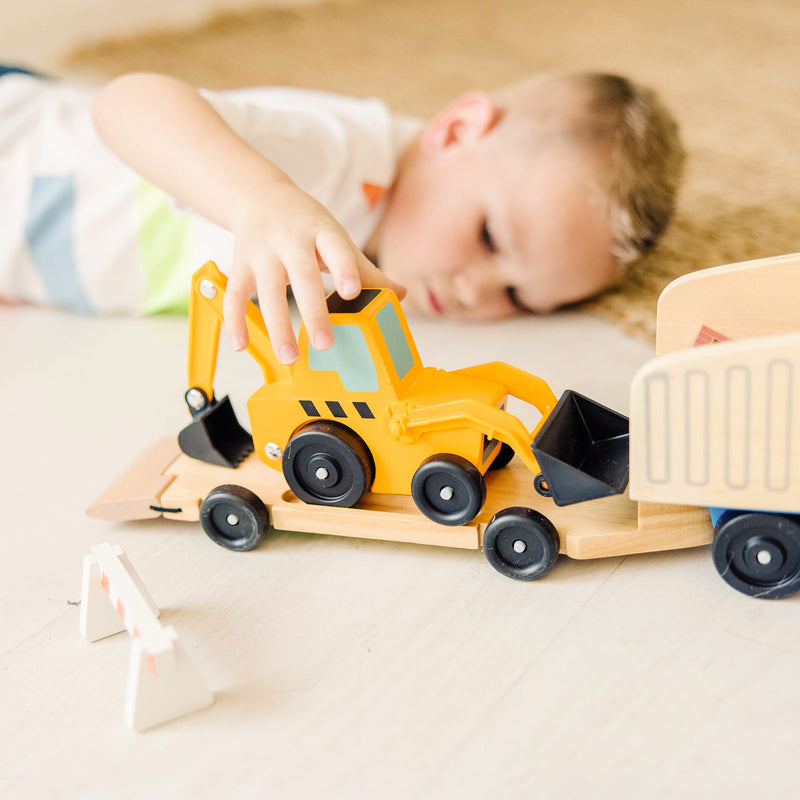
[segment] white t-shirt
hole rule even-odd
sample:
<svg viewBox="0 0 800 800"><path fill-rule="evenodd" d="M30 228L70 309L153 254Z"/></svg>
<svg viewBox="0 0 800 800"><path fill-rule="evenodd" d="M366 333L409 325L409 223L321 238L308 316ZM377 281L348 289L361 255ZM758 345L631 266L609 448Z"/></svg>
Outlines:
<svg viewBox="0 0 800 800"><path fill-rule="evenodd" d="M215 260L224 272L230 268L233 246L231 234L191 211L129 169L100 142L92 126L90 111L94 92L27 75L10 74L0 77L0 295L9 299L94 313L151 313L186 310L191 274L208 259ZM306 90L272 87L201 93L236 132L279 167L334 215L358 246L363 248L381 215L385 194L393 182L400 155L421 127L418 121L392 115L380 100L359 99Z"/></svg>

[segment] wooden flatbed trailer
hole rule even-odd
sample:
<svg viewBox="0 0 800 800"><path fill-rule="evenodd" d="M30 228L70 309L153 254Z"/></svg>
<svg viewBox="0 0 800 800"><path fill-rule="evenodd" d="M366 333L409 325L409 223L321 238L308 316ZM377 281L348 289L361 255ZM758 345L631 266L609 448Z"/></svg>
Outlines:
<svg viewBox="0 0 800 800"><path fill-rule="evenodd" d="M710 544L713 533L707 509L661 504L636 504L625 493L560 508L534 491L531 473L520 463L513 461L505 468L487 474L487 503L477 517L466 525L451 527L434 523L419 512L410 496L367 493L356 509L310 505L294 497L281 473L266 468L252 454L234 470L201 462L182 454L174 437L167 437L148 448L88 509L89 516L114 521L162 517L176 520L199 521L202 501L217 486L235 483L256 492L268 508L271 524L275 529L479 550L483 546L483 533L494 514L508 507L525 506L539 511L552 521L560 536L560 552L576 560L664 550Z"/></svg>

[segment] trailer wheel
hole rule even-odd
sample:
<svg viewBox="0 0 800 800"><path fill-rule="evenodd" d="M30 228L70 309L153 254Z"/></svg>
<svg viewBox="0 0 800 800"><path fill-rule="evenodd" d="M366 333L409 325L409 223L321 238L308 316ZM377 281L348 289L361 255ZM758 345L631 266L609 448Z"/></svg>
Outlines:
<svg viewBox="0 0 800 800"><path fill-rule="evenodd" d="M783 516L779 514L747 512L731 517L723 517L716 529L712 549L713 562L721 577L732 587L745 594L766 599L777 599L789 596L800 591L800 518Z"/></svg>
<svg viewBox="0 0 800 800"><path fill-rule="evenodd" d="M486 496L485 482L479 470L470 462L462 457L449 454L440 454L428 458L417 470L412 478L411 493L416 505L423 514L438 524L454 526L468 523L476 516L484 504Z"/></svg>
<svg viewBox="0 0 800 800"><path fill-rule="evenodd" d="M367 446L359 436L345 426L324 419L306 425L291 438L283 453L283 472L288 484L297 497L307 503L313 504L349 507L356 505L370 487L374 477L374 465Z"/></svg>
<svg viewBox="0 0 800 800"><path fill-rule="evenodd" d="M269 528L270 523L268 510L261 499L253 491L237 485L222 485L212 490L200 506L200 522L207 535L215 542L221 546L234 551L248 551L256 547L264 538Z"/></svg>
<svg viewBox="0 0 800 800"><path fill-rule="evenodd" d="M519 580L536 580L548 574L555 565L560 549L560 538L556 529L547 517L532 509L523 507L511 507L496 513L486 527L483 537L483 549L489 563L505 576Z"/></svg>

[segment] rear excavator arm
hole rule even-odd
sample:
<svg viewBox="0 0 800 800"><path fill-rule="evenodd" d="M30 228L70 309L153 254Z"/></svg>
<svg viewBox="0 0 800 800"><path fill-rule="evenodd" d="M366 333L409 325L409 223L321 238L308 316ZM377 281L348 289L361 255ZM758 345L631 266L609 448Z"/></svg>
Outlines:
<svg viewBox="0 0 800 800"><path fill-rule="evenodd" d="M189 386L201 389L209 399L213 397L213 381L217 362L219 338L222 321L222 304L228 278L209 260L193 275L189 314L188 374ZM260 310L250 301L246 311L246 318L249 340L246 350L261 368L265 384L288 380L291 376L291 368L276 361Z"/></svg>
<svg viewBox="0 0 800 800"><path fill-rule="evenodd" d="M228 280L210 260L193 275L189 314L188 375L189 387L185 397L194 420L179 435L179 443L183 452L192 457L211 463L232 467L236 467L253 448L252 437L238 422L228 398L216 401L213 385L217 362L220 333L223 317L222 304ZM291 380L292 368L281 364L275 357L261 313L251 301L245 313L249 340L246 350L261 368L265 384Z"/></svg>

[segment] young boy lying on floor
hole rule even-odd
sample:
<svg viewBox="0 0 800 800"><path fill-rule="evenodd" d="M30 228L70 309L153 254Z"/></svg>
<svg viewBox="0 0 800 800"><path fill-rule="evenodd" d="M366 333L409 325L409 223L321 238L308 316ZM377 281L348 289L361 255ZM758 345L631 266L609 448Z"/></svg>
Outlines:
<svg viewBox="0 0 800 800"><path fill-rule="evenodd" d="M337 292L350 299L365 285L394 287L410 312L463 320L490 320L530 311L545 312L586 298L617 282L628 264L652 247L672 217L684 156L676 123L652 91L623 77L599 73L562 72L537 76L492 93L470 92L454 100L426 123L392 114L382 102L289 88L259 88L220 92L203 91L166 76L138 72L114 80L97 94L13 69L0 71L0 242L0 294L7 299L101 313L150 313L187 308L191 272L211 258L230 276L224 303L225 327L235 350L246 347L245 303L256 292L276 354L286 364L298 358L285 289L290 285L314 347L325 350L333 341L321 272L330 272Z"/></svg>

